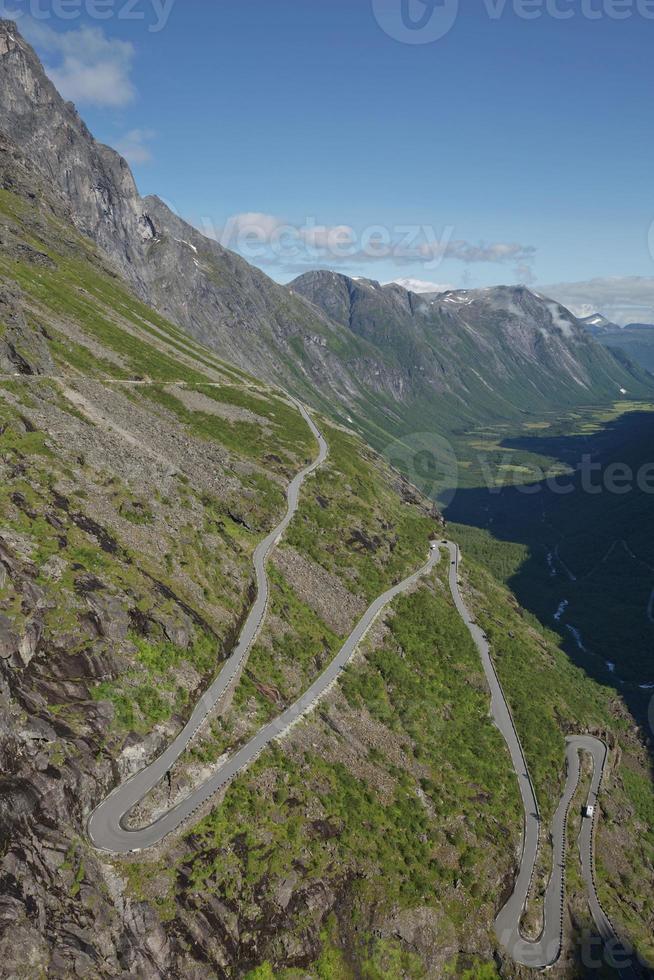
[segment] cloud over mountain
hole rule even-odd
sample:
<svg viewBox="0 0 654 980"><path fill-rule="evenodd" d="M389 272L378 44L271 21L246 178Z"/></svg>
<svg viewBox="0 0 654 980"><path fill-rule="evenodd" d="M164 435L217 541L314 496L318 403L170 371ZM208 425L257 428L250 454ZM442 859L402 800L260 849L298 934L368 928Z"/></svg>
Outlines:
<svg viewBox="0 0 654 980"><path fill-rule="evenodd" d="M130 76L135 50L133 45L129 42L107 37L102 29L85 27L60 33L47 26L29 18L21 20L21 27L27 39L42 53L47 74L65 98L79 105L121 107L134 100L135 90Z"/></svg>
<svg viewBox="0 0 654 980"><path fill-rule="evenodd" d="M537 287L542 291L552 296L569 308L578 316L587 316L599 312L615 323L622 325L634 322L654 322L654 277L606 277L571 283L563 283Z"/></svg>

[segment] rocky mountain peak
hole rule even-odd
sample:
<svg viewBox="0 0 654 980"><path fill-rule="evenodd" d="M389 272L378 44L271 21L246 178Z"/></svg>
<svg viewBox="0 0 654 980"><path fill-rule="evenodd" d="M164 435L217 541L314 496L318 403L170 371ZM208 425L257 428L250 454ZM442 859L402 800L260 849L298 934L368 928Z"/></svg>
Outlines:
<svg viewBox="0 0 654 980"><path fill-rule="evenodd" d="M8 20L0 19L0 55L6 54L20 43L16 40L15 32L17 33L16 23Z"/></svg>
<svg viewBox="0 0 654 980"><path fill-rule="evenodd" d="M143 208L131 170L126 162L118 153L94 139L72 104L64 100L47 76L35 52L19 34L15 23L3 19L0 23L0 129L8 134L28 158L39 161L39 166L69 201L74 221L79 230L100 244L133 283L141 286L137 250L154 236L154 228Z"/></svg>
<svg viewBox="0 0 654 980"><path fill-rule="evenodd" d="M580 318L579 322L583 325L584 328L594 335L598 335L620 329L619 325L615 324L602 314L595 314Z"/></svg>

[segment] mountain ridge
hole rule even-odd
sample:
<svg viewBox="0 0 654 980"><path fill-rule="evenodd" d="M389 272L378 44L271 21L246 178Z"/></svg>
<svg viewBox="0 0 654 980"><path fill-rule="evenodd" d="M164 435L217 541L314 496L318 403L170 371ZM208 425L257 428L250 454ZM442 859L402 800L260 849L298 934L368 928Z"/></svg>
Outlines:
<svg viewBox="0 0 654 980"><path fill-rule="evenodd" d="M622 351L631 361L647 371L654 374L654 325L645 323L633 323L622 326L611 322L601 315L586 318L582 322L591 335L601 344L612 351Z"/></svg>
<svg viewBox="0 0 654 980"><path fill-rule="evenodd" d="M496 415L502 411L501 400L511 393L498 390L503 383L514 383L516 405L520 408L520 389L526 382L532 398L540 398L542 403L559 391L561 398L584 400L588 391L602 387L604 394L618 397L629 373L638 386L642 379L592 342L582 324L565 307L523 286L451 291L432 294L414 294L395 283L384 286L373 280L349 277L339 273L320 271L307 273L292 282L291 288L305 296L313 305L370 343L392 349L410 371L418 371L416 385L457 397L456 384L463 388L467 399L480 384L492 395L495 387L495 404L487 397L488 408ZM460 398L462 417L467 414Z"/></svg>
<svg viewBox="0 0 654 980"><path fill-rule="evenodd" d="M0 20L0 127L30 159L38 159L42 170L70 203L72 218L78 229L100 246L142 299L169 316L198 339L208 343L244 369L254 369L265 380L278 381L295 372L295 385L302 383L302 369L294 372L280 366L283 358L293 359L293 339L297 336L320 347L335 327L310 311L303 302L236 254L206 237L176 215L156 195L141 199L128 163L116 151L96 141L72 104L64 101L49 80L35 52L20 35L14 22ZM353 383L340 364L331 363L326 343L324 356L317 359L330 385L338 389ZM279 356L277 365L271 355L271 344L256 343L257 335L270 337ZM360 344L356 352L362 362L367 354ZM201 254L193 253L186 243L190 241ZM185 285L181 292L175 285L183 278Z"/></svg>

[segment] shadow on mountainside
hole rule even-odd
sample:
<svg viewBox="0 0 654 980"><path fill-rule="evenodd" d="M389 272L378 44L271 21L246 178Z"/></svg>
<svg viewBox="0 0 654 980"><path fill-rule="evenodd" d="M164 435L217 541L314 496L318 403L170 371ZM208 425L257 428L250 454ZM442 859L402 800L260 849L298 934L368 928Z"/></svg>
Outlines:
<svg viewBox="0 0 654 980"><path fill-rule="evenodd" d="M571 469L571 475L524 485L459 490L445 512L446 520L483 529L499 540L527 546L527 559L505 580L520 602L548 628L559 631L572 657L595 679L617 688L641 723L646 723L648 707L653 693L640 686L654 683L654 414L635 412L616 420L595 434L552 438L526 437L505 440L501 447L553 457Z"/></svg>
<svg viewBox="0 0 654 980"><path fill-rule="evenodd" d="M593 679L618 692L638 724L648 747L651 772L654 779L654 413L632 412L608 424L599 431L583 435L508 438L500 445L509 452L538 454L564 463L570 475L517 486L465 488L458 490L444 512L448 522L484 530L496 540L472 532L467 542L464 528L458 536L471 558L477 557L511 589L520 604L550 630L560 633L571 660ZM502 542L523 546L524 559L516 548L503 547ZM579 975L603 977L605 972L589 971ZM642 967L642 976L654 976L650 969Z"/></svg>

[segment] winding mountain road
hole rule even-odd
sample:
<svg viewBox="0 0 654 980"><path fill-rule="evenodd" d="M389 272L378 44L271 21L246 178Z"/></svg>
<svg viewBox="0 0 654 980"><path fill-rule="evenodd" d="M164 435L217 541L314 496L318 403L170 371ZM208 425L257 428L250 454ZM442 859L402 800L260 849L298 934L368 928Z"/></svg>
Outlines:
<svg viewBox="0 0 654 980"><path fill-rule="evenodd" d="M148 826L131 830L125 825L129 813L165 777L244 664L265 615L269 588L265 568L266 559L290 522L297 508L300 488L306 477L327 458L328 449L325 440L303 407L297 404L318 441L320 449L317 459L294 479L288 490L288 508L284 519L257 548L254 557L257 587L257 597L242 631L237 645L216 679L197 704L187 724L170 745L156 760L115 789L92 813L88 822L89 837L95 848L121 854L143 850L153 846L175 830L261 753L266 746L289 730L296 721L310 711L336 680L355 652L359 644L378 615L395 597L409 589L431 570L440 559L440 550L434 544L425 565L377 598L369 607L328 667L299 699L279 716L263 728L246 744L215 770L212 776L180 802Z"/></svg>
<svg viewBox="0 0 654 980"><path fill-rule="evenodd" d="M594 819L584 819L579 839L582 874L588 890L589 906L601 940L618 944L617 934L602 908L595 886L594 835L598 796L607 757L607 746L591 735L567 738L567 778L564 792L552 823L553 869L544 900L544 923L540 940L525 940L520 931L520 922L529 897L539 846L541 821L536 795L517 731L490 654L488 640L467 609L459 587L460 550L456 544L446 541L432 544L428 560L420 569L382 594L371 604L330 664L299 699L218 767L204 783L146 827L131 829L125 825L129 814L166 776L245 663L265 615L269 591L265 562L297 511L300 490L306 478L328 457L328 444L302 405L295 403L319 444L317 459L294 478L287 490L287 512L278 526L258 545L253 557L257 590L256 598L233 651L217 677L198 702L187 724L160 756L113 791L92 813L87 824L90 840L97 849L124 854L153 847L182 824L300 718L307 714L338 678L377 616L395 597L411 588L439 562L443 546L450 556L449 585L454 603L476 645L491 692L491 715L506 742L518 781L525 812L522 858L513 893L498 915L495 924L497 938L517 963L540 970L557 962L563 946L567 817L580 779L580 751L588 752L594 764L588 804L594 807ZM638 976L630 967L620 972L625 979Z"/></svg>
<svg viewBox="0 0 654 980"><path fill-rule="evenodd" d="M586 805L593 808L593 818L584 818L578 842L581 858L581 871L587 890L589 906L599 937L615 949L622 947L613 926L603 909L596 889L594 851L595 828L598 815L598 798L608 754L607 746L600 739L587 735L571 736L566 741L567 778L563 794L553 819L550 832L553 852L553 868L544 899L543 930L537 941L526 940L520 932L520 922L529 897L539 846L541 819L536 795L516 728L491 656L486 635L473 619L462 597L459 584L460 550L456 544L447 542L450 558L449 583L454 602L477 647L491 692L491 714L496 725L506 741L518 780L525 813L522 858L513 893L496 918L495 929L499 941L518 964L537 969L543 969L553 965L559 958L563 944L567 823L570 806L578 788L581 771L580 752L589 753L593 763L593 774ZM623 980L635 979L638 975L630 965L618 970Z"/></svg>
<svg viewBox="0 0 654 980"><path fill-rule="evenodd" d="M88 824L89 837L96 848L123 853L152 846L177 827L220 787L215 784L217 776L225 777L220 784L228 780L231 760L216 773L214 777L149 827L138 831L128 831L122 825L128 813L165 777L244 665L264 618L268 601L269 587L265 567L268 557L290 523L297 509L300 491L306 478L326 460L329 451L326 441L304 407L298 402L294 402L318 443L318 454L315 460L294 477L287 490L287 511L281 522L256 548L253 558L256 587L256 598L245 623L236 646L217 677L198 702L185 726L169 746L156 760L115 789L91 814Z"/></svg>

